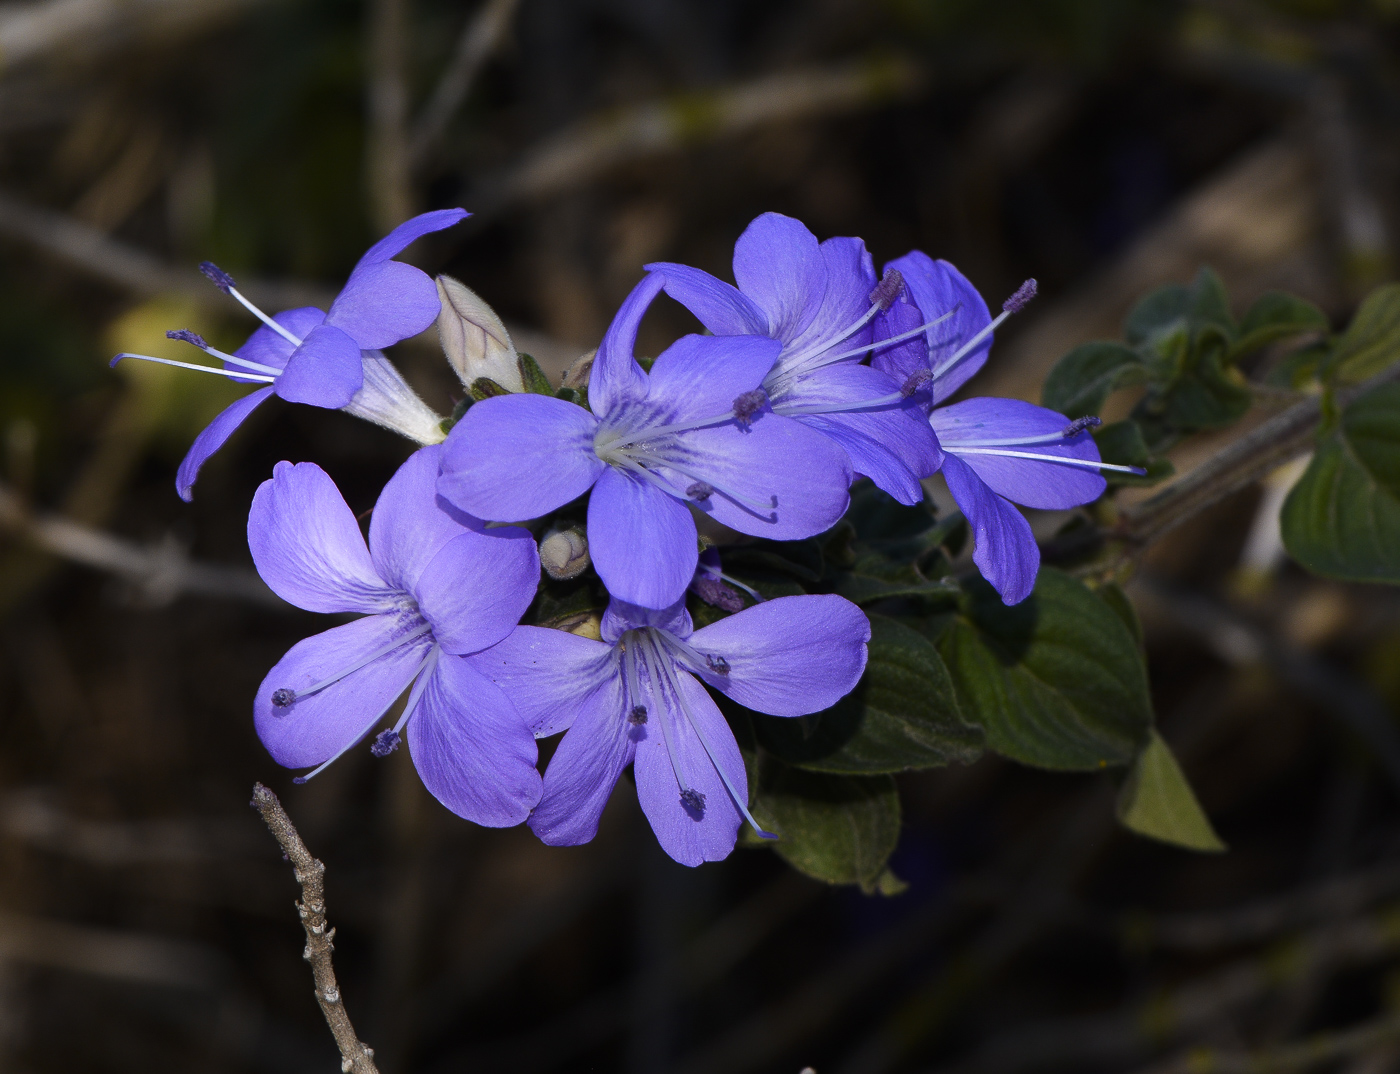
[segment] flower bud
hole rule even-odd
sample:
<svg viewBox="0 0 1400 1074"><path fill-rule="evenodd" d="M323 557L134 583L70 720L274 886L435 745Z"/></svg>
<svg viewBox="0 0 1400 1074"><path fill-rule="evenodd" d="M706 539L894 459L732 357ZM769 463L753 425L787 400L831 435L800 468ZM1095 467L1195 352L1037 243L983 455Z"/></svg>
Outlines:
<svg viewBox="0 0 1400 1074"><path fill-rule="evenodd" d="M540 543L539 548L541 566L550 577L556 580L567 580L577 577L591 564L586 536L578 527L570 527L566 529L550 531Z"/></svg>
<svg viewBox="0 0 1400 1074"><path fill-rule="evenodd" d="M472 290L451 276L439 275L436 280L441 306L437 324L442 347L450 363L464 385L469 387L480 378L487 378L516 393L524 390L515 348L505 327L493 309Z"/></svg>

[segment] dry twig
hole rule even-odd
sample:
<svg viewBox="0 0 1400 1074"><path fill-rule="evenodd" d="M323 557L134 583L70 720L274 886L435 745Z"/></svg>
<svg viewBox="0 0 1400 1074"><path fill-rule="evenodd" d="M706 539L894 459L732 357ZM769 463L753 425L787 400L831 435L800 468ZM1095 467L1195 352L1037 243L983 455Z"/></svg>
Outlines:
<svg viewBox="0 0 1400 1074"><path fill-rule="evenodd" d="M302 899L297 905L307 938L303 956L312 966L316 997L342 1056L342 1070L348 1074L378 1074L371 1049L359 1040L344 1006L332 964L334 928L328 926L325 914L323 863L311 855L276 795L262 783L255 783L251 804L259 813L293 865L296 879L302 889Z"/></svg>

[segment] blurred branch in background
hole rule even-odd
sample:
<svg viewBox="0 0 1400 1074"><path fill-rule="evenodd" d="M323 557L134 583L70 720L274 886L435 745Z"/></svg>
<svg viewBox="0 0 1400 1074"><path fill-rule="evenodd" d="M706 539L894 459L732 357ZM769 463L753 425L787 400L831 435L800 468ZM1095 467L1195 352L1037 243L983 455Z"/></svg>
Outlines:
<svg viewBox="0 0 1400 1074"><path fill-rule="evenodd" d="M409 0L368 0L368 72L367 174L370 197L370 215L378 234L387 233L414 213L416 200L411 182L409 150L407 141L408 93L406 82L406 42Z"/></svg>

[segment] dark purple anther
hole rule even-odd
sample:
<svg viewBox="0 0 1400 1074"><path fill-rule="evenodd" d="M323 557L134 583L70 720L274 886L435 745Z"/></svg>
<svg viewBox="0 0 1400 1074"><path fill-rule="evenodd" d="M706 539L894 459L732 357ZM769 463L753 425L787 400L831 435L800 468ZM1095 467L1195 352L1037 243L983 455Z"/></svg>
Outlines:
<svg viewBox="0 0 1400 1074"><path fill-rule="evenodd" d="M721 582L705 577L695 579L693 587L698 596L706 603L731 613L740 612L744 607L743 600L737 592Z"/></svg>
<svg viewBox="0 0 1400 1074"><path fill-rule="evenodd" d="M386 757L397 749L401 740L400 733L391 729L382 732L376 736L371 745L371 754L377 758Z"/></svg>
<svg viewBox="0 0 1400 1074"><path fill-rule="evenodd" d="M726 659L720 656L706 654L706 663L709 670L717 675L728 676L730 672L730 667Z"/></svg>
<svg viewBox="0 0 1400 1074"><path fill-rule="evenodd" d="M703 813L706 799L704 793L688 788L681 791L680 800L684 807L691 811L698 813Z"/></svg>
<svg viewBox="0 0 1400 1074"><path fill-rule="evenodd" d="M733 411L736 419L743 426L747 427L758 413L768 403L768 396L762 388L757 388L739 395L733 402Z"/></svg>
<svg viewBox="0 0 1400 1074"><path fill-rule="evenodd" d="M1037 295L1037 281L1032 278L1026 280L1006 301L1003 306L1003 312L1010 314L1018 313Z"/></svg>
<svg viewBox="0 0 1400 1074"><path fill-rule="evenodd" d="M279 688L272 693L271 700L274 707L281 708L285 708L293 704L296 699L296 695L293 690L286 688Z"/></svg>
<svg viewBox="0 0 1400 1074"><path fill-rule="evenodd" d="M696 501L702 501L710 498L713 494L715 490L712 486L704 482L698 481L690 485L686 490L686 496L690 499Z"/></svg>
<svg viewBox="0 0 1400 1074"><path fill-rule="evenodd" d="M900 389L900 394L905 398L910 397L932 378L931 370L921 369L910 374L906 379Z"/></svg>
<svg viewBox="0 0 1400 1074"><path fill-rule="evenodd" d="M199 265L200 271L217 287L225 293L228 293L237 286L234 279L227 273L211 262L205 261Z"/></svg>
<svg viewBox="0 0 1400 1074"><path fill-rule="evenodd" d="M1076 436L1087 429L1096 428L1102 425L1102 419L1095 416L1084 416L1074 420L1062 430L1061 436L1065 438Z"/></svg>
<svg viewBox="0 0 1400 1074"><path fill-rule="evenodd" d="M191 330L185 329L166 331L167 338L189 343L202 350L207 350L209 345L201 336Z"/></svg>
<svg viewBox="0 0 1400 1074"><path fill-rule="evenodd" d="M643 725L647 722L648 714L647 708L642 705L635 705L628 714L627 719L629 723L635 726Z"/></svg>
<svg viewBox="0 0 1400 1074"><path fill-rule="evenodd" d="M881 280L868 296L871 303L878 306L883 311L887 311L904 291L904 281L901 273L896 269L888 269Z"/></svg>

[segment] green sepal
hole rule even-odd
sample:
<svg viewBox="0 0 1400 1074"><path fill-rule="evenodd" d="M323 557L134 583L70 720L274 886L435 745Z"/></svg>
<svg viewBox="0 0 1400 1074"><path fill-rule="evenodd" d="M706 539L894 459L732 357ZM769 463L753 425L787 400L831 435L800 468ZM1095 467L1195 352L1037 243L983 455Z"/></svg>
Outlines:
<svg viewBox="0 0 1400 1074"><path fill-rule="evenodd" d="M512 394L509 390L490 378L481 377L474 380L469 388L474 401L480 401L487 398Z"/></svg>
<svg viewBox="0 0 1400 1074"><path fill-rule="evenodd" d="M439 424L439 428L445 433L450 433L451 429L460 421L472 404L477 401L469 394L455 404L450 416L442 420Z"/></svg>
<svg viewBox="0 0 1400 1074"><path fill-rule="evenodd" d="M533 356L520 351L517 355L517 363L525 392L529 393L547 395L555 395L555 390Z"/></svg>

